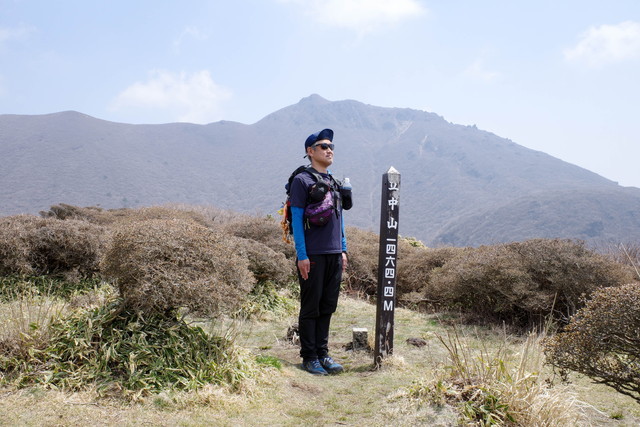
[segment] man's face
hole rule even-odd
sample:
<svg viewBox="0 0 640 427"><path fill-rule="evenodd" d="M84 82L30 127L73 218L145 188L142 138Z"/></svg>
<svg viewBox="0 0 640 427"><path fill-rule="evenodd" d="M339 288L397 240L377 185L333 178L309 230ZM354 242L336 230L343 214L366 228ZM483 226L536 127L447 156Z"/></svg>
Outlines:
<svg viewBox="0 0 640 427"><path fill-rule="evenodd" d="M326 167L332 164L333 160L333 151L334 145L330 140L324 139L325 140L320 140L313 144L307 151L310 159Z"/></svg>

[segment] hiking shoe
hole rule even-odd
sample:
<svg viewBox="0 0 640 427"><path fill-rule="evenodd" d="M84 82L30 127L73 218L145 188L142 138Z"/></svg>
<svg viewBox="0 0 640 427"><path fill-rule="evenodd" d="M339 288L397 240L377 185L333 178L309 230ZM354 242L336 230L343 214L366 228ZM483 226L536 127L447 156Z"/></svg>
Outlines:
<svg viewBox="0 0 640 427"><path fill-rule="evenodd" d="M326 357L320 359L320 363L325 370L330 374L337 374L343 371L343 366L333 360L330 356L326 356Z"/></svg>
<svg viewBox="0 0 640 427"><path fill-rule="evenodd" d="M305 370L310 373L314 375L326 375L328 374L326 370L322 367L318 359L313 359L311 360L303 361L302 365Z"/></svg>

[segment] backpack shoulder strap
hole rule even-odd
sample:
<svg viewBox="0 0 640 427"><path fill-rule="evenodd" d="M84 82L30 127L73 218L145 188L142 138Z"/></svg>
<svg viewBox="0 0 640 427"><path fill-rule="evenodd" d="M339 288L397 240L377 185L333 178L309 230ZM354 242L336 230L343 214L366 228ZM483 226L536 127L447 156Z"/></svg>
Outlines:
<svg viewBox="0 0 640 427"><path fill-rule="evenodd" d="M286 184L285 185L286 194L289 195L290 191L291 184L295 176L301 173L306 171L311 167L307 165L302 165L295 169L291 174Z"/></svg>
<svg viewBox="0 0 640 427"><path fill-rule="evenodd" d="M308 173L313 176L317 183L318 182L323 181L322 177L318 171L314 168L310 166L305 169L305 171Z"/></svg>
<svg viewBox="0 0 640 427"><path fill-rule="evenodd" d="M335 179L333 175L328 173L329 180L329 184L332 189L336 190L340 188L341 186L339 182ZM306 171L311 174L315 177L316 181L318 181L322 179L322 177L319 172L312 167L310 167L312 166L308 167Z"/></svg>

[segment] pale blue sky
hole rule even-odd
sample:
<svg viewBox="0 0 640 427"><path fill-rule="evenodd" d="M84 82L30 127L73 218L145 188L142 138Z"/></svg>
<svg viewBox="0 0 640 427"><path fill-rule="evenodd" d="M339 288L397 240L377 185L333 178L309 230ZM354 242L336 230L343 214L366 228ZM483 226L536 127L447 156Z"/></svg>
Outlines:
<svg viewBox="0 0 640 427"><path fill-rule="evenodd" d="M389 0L241 0L216 1L106 0L0 0L0 114L43 114L72 109L102 119L128 123L209 122L229 120L250 124L313 93L333 101L351 99L382 107L406 107L433 112L454 123L472 125L594 171L625 186L640 186L640 0L540 0L536 1L496 0L473 1Z"/></svg>

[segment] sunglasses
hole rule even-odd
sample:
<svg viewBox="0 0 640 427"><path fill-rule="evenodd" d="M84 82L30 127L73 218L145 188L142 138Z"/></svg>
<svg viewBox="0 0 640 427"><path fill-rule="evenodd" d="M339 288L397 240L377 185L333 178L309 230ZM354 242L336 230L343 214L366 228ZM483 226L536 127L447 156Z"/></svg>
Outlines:
<svg viewBox="0 0 640 427"><path fill-rule="evenodd" d="M332 143L316 143L311 146L313 147L319 147L323 150L332 149L330 150L334 151L334 144Z"/></svg>

